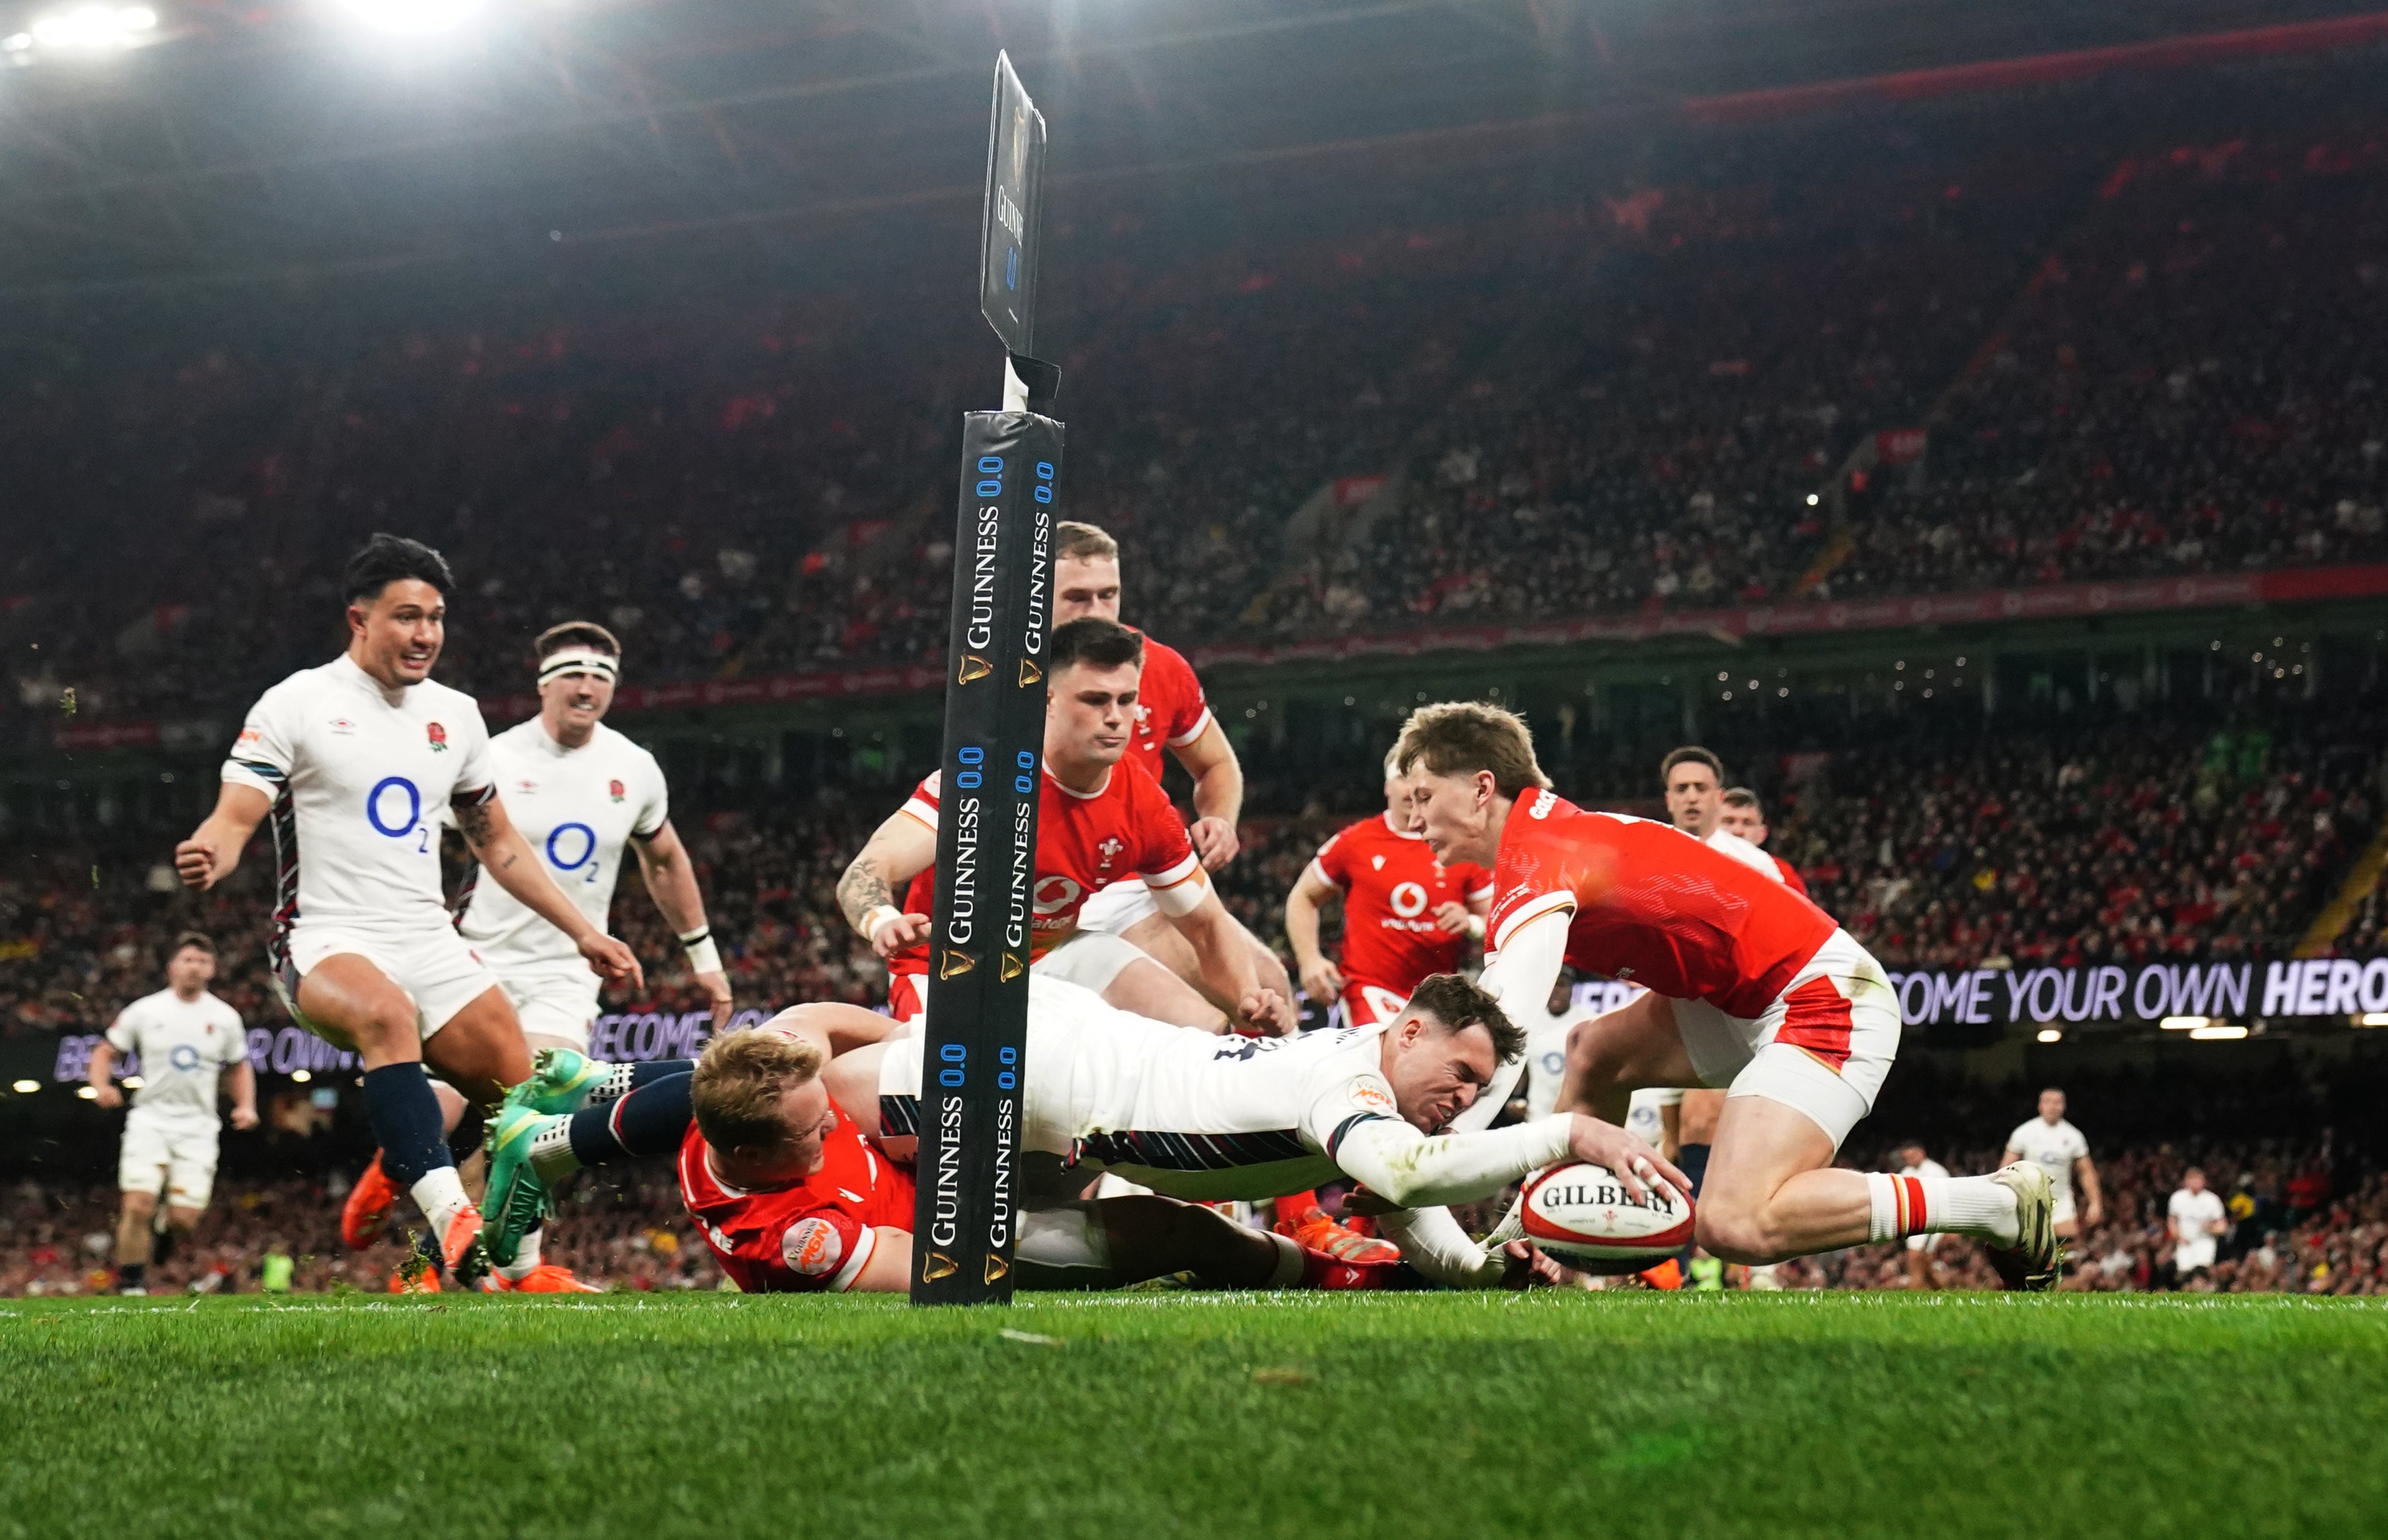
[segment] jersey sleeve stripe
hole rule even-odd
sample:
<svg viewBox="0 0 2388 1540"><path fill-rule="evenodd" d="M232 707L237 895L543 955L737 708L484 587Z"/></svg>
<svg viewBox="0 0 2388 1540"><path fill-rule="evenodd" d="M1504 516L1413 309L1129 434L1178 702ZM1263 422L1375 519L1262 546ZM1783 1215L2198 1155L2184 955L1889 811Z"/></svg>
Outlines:
<svg viewBox="0 0 2388 1540"><path fill-rule="evenodd" d="M1358 1112L1346 1118L1339 1124L1327 1140L1327 1153L1330 1160L1334 1159L1341 1142L1353 1129L1365 1122L1375 1120L1386 1120L1382 1114L1371 1112Z"/></svg>
<svg viewBox="0 0 2388 1540"><path fill-rule="evenodd" d="M1305 878L1315 877L1320 884L1338 888L1341 886L1326 871L1320 860L1315 857L1309 864L1302 874Z"/></svg>
<svg viewBox="0 0 2388 1540"><path fill-rule="evenodd" d="M1149 890L1157 890L1174 887L1200 874L1200 858L1190 852L1160 873L1139 873Z"/></svg>
<svg viewBox="0 0 2388 1540"><path fill-rule="evenodd" d="M904 814L909 814L934 831L938 828L936 805L916 796L906 802L900 810Z"/></svg>
<svg viewBox="0 0 2388 1540"><path fill-rule="evenodd" d="M1497 952L1522 925L1544 915L1575 909L1574 895L1565 891L1553 891L1539 896L1502 921L1492 937L1492 949Z"/></svg>
<svg viewBox="0 0 2388 1540"><path fill-rule="evenodd" d="M1198 739L1208 730L1213 720L1213 713L1206 703L1195 724L1183 734L1169 738L1167 741L1171 747L1184 747Z"/></svg>
<svg viewBox="0 0 2388 1540"><path fill-rule="evenodd" d="M866 1224L861 1227L857 1243L848 1260L828 1282L828 1291L841 1293L848 1291L865 1268L877 1244L876 1229Z"/></svg>

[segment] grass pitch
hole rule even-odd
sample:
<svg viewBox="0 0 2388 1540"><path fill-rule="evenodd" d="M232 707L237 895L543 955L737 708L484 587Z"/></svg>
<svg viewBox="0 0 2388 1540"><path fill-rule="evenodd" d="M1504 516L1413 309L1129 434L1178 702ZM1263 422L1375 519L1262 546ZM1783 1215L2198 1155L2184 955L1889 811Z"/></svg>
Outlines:
<svg viewBox="0 0 2388 1540"><path fill-rule="evenodd" d="M2362 1534L2388 1528L2388 1308L2356 1301L1971 1295L1137 1295L1038 1298L1002 1311L912 1311L898 1301L720 1295L667 1297L0 1302L0 1535L792 1536L1371 1536Z"/></svg>

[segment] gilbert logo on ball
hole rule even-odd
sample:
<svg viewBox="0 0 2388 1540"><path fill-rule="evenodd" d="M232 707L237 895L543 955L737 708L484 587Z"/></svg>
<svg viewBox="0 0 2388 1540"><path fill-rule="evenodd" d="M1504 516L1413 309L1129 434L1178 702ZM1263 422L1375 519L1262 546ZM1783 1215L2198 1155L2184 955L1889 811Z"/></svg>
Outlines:
<svg viewBox="0 0 2388 1540"><path fill-rule="evenodd" d="M1523 1192L1523 1226L1526 1236L1547 1250L1563 1256L1611 1260L1652 1259L1679 1250L1694 1237L1693 1204L1645 1182L1643 1197L1633 1197L1612 1170L1592 1163L1575 1162L1548 1167L1530 1179Z"/></svg>

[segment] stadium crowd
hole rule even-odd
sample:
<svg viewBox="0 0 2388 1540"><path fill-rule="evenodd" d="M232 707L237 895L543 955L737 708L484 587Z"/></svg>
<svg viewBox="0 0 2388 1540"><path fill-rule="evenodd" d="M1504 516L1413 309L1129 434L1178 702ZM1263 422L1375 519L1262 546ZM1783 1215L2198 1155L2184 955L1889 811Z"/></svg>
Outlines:
<svg viewBox="0 0 2388 1540"><path fill-rule="evenodd" d="M1948 106L1897 126L1828 123L1673 145L1614 184L1568 195L1483 178L1485 218L1417 229L1359 224L1200 254L1129 224L1073 277L1068 315L1072 511L1122 535L1137 581L1135 618L1179 642L2042 582L2380 560L2388 409L2362 343L2382 322L2383 141L2376 108L2310 80L2204 103L2194 141L2161 107L2109 102ZM971 398L949 360L974 355L971 318L905 299L900 271L860 292L813 293L748 307L573 307L528 294L490 300L472 320L317 333L243 325L218 346L101 349L47 360L0 394L0 456L40 520L0 573L18 709L120 716L223 712L321 650L333 556L371 527L400 525L450 549L465 579L448 676L485 691L514 687L513 649L552 620L594 608L631 643L633 677L653 682L922 657L943 639L955 418ZM95 558L111 548L145 550L139 573ZM2237 112L2252 126L2217 142L2210 123Z"/></svg>

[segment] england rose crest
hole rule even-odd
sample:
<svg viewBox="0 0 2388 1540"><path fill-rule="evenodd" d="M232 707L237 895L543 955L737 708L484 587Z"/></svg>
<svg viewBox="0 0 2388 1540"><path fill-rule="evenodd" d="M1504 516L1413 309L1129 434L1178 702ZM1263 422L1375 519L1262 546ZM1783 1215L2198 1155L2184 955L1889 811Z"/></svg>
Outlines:
<svg viewBox="0 0 2388 1540"><path fill-rule="evenodd" d="M447 752L448 747L447 735L443 725L433 721L426 726L426 737L431 750L436 752Z"/></svg>
<svg viewBox="0 0 2388 1540"><path fill-rule="evenodd" d="M611 779L609 783L609 795L613 802L619 803L625 800L626 791L624 784L620 779Z"/></svg>

